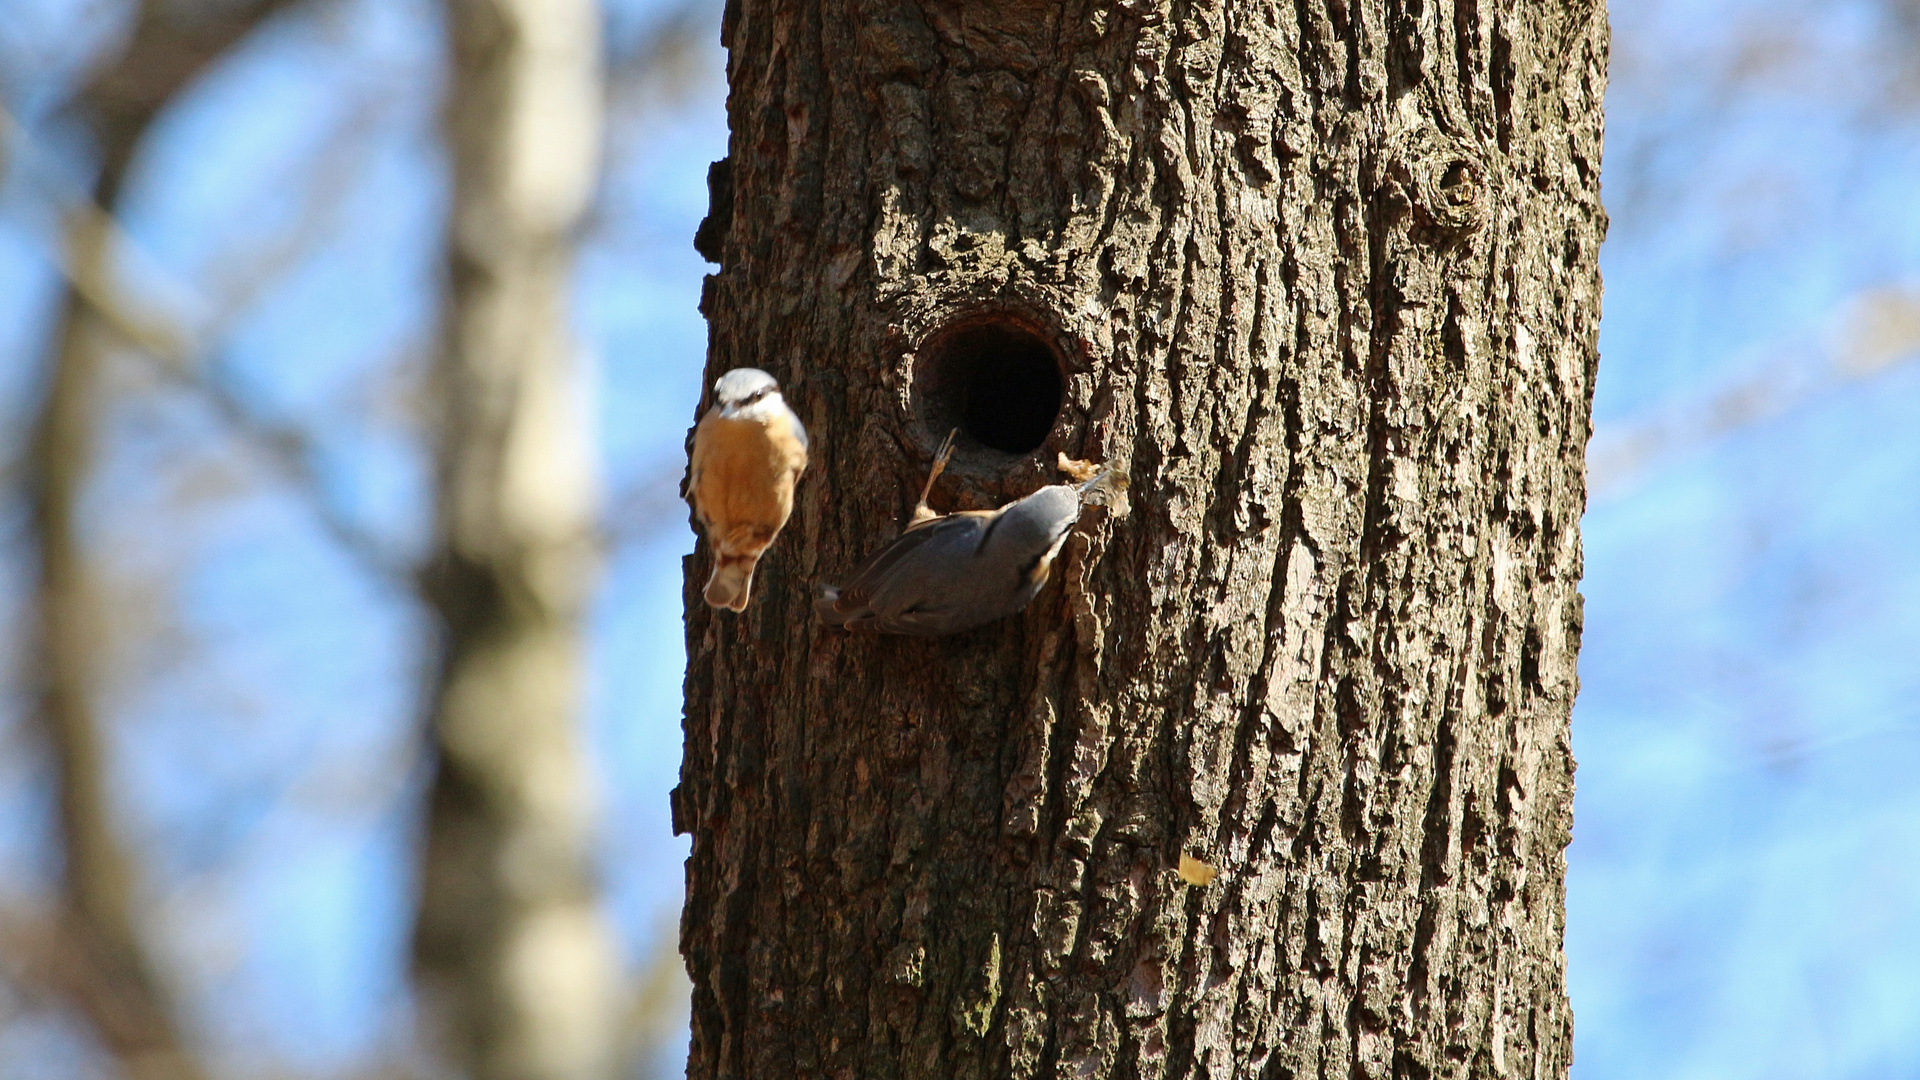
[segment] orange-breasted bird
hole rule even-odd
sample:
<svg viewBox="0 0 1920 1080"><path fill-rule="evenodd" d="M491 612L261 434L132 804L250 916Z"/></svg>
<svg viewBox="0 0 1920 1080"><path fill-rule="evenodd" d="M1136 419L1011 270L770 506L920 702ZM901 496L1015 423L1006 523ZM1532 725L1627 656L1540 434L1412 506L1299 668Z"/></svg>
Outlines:
<svg viewBox="0 0 1920 1080"><path fill-rule="evenodd" d="M754 569L790 516L795 485L808 460L808 439L804 426L781 396L776 379L757 368L737 368L722 375L714 385L715 403L696 426L688 489L712 550L714 565L703 595L708 604L741 612L747 607Z"/></svg>

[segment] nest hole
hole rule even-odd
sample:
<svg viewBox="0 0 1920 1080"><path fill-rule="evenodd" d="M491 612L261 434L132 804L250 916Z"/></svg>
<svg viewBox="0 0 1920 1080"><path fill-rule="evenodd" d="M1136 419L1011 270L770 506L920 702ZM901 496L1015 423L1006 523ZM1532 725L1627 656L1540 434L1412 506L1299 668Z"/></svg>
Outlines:
<svg viewBox="0 0 1920 1080"><path fill-rule="evenodd" d="M1046 339L1018 324L989 322L965 325L940 335L922 349L925 394L920 412L928 428L937 438L955 426L972 442L1007 455L1028 455L1044 445L1062 408L1064 385L1059 357Z"/></svg>

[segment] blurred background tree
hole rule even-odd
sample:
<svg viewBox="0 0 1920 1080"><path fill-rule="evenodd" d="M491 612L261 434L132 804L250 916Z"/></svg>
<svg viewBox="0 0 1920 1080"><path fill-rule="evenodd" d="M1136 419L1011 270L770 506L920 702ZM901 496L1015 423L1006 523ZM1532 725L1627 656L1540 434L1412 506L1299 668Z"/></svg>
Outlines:
<svg viewBox="0 0 1920 1080"><path fill-rule="evenodd" d="M453 258L463 172L447 119L478 103L453 99L458 15L430 0L0 0L0 590L7 664L0 702L0 1078L436 1076L472 1060L419 1039L410 960L437 757L430 735L446 615L415 583L447 544L436 508L447 463L444 335L463 301ZM1920 7L1907 0L1616 0L1606 191L1612 215L1587 545L1587 633L1575 734L1581 772L1568 902L1577 1077L1882 1077L1920 1070L1920 723L1920 560L1920 363ZM705 344L692 232L706 209L705 165L725 152L717 0L605 0L598 11L603 154L571 241L568 333L604 497L596 519L605 568L583 596L579 747L600 811L581 820L580 904L611 927L609 1069L622 1077L678 1075L685 1048L685 985L674 946L685 850L667 823L679 741L680 557L693 543L676 490Z"/></svg>

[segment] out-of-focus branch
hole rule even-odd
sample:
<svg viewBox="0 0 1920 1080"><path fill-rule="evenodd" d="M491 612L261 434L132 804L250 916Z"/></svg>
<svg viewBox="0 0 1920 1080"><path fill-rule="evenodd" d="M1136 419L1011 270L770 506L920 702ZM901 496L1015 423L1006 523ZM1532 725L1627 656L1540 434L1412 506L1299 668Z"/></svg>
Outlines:
<svg viewBox="0 0 1920 1080"><path fill-rule="evenodd" d="M154 0L142 0L132 34L123 50L91 75L78 99L98 137L103 159L95 196L102 205L112 205L132 158L155 116L207 68L271 15L291 6L296 0L257 0L191 5Z"/></svg>
<svg viewBox="0 0 1920 1080"><path fill-rule="evenodd" d="M258 414L207 359L227 335L231 320L250 308L264 288L298 263L328 231L360 171L372 118L371 107L354 111L321 148L307 182L307 193L294 227L242 263L246 270L234 274L217 307L222 315L200 336L197 344L171 351L145 350L166 376L200 393L227 427L263 454L268 464L306 501L320 526L337 545L356 558L363 568L397 588L409 587L413 568L378 537L366 529L328 494L329 486L320 472L321 451L309 430L297 424L270 420Z"/></svg>
<svg viewBox="0 0 1920 1080"><path fill-rule="evenodd" d="M197 1080L201 1072L174 1025L169 997L150 966L134 916L135 871L115 835L106 758L93 703L101 636L93 584L78 535L77 506L91 464L97 427L97 378L106 330L86 302L76 296L67 303L51 381L36 424L26 468L39 561L36 585L41 719L56 766L60 847L63 854L64 938L79 943L68 955L87 964L88 985L113 988L109 992L74 995L106 1046L135 1080ZM66 258L87 277L98 276L111 248L106 232L97 221L71 225Z"/></svg>
<svg viewBox="0 0 1920 1080"><path fill-rule="evenodd" d="M293 228L244 261L248 271L231 275L233 286L219 295L213 320L199 329L189 329L187 321L154 307L125 287L119 276L96 266L82 265L62 250L59 264L69 286L116 337L148 361L168 381L199 394L233 435L245 442L305 500L323 532L370 573L391 584L411 588L414 569L405 558L328 496L317 464L322 456L316 440L304 426L265 418L208 362L237 315L250 307L262 289L298 263L327 232L363 157L367 112L356 113L314 157L318 164L308 180L309 194ZM674 456L610 493L598 536L600 545L611 550L635 544L683 521L684 509L678 488L684 472L684 458ZM139 247L107 212L78 192L55 193L69 231L97 229L123 258ZM0 139L23 138L15 119L0 106Z"/></svg>
<svg viewBox="0 0 1920 1080"><path fill-rule="evenodd" d="M190 329L180 320L147 304L125 288L113 267L138 248L108 212L83 194L64 192L57 196L69 235L98 234L116 259L79 260L71 243L61 253L60 265L72 291L106 330L151 362L164 378L201 396L229 430L260 453L267 464L305 498L321 528L368 571L397 587L410 586L411 567L327 495L327 486L319 473L320 451L310 433L302 426L261 417L207 360L227 334L233 319L249 308L259 292L310 251L344 198L363 150L368 114L364 109L350 118L323 148L296 226L246 262L248 272L233 276L234 285L217 305L219 313L205 328ZM18 123L0 109L0 134L19 135Z"/></svg>
<svg viewBox="0 0 1920 1080"><path fill-rule="evenodd" d="M131 1077L202 1077L196 1062L183 1052L151 1049L131 1057L119 1048L154 1044L156 1036L150 1005L122 967L124 958L106 949L104 940L90 927L68 916L36 914L18 910L0 910L0 954L8 958L7 974L34 1003L76 1003Z"/></svg>
<svg viewBox="0 0 1920 1080"><path fill-rule="evenodd" d="M217 340L220 334L194 335L163 315L148 310L121 289L115 277L98 266L83 265L69 257L62 262L71 285L105 327L135 347L170 381L198 392L228 428L264 455L265 462L304 495L318 523L338 545L357 558L367 570L395 584L408 582L410 570L382 540L367 531L326 494L326 485L318 471L319 451L310 433L294 424L271 421L261 416L203 361L210 347L201 340ZM91 204L70 208L70 231L92 230L117 240L124 239L112 217ZM257 281L269 280L275 275L263 266ZM226 305L231 312L244 305Z"/></svg>
<svg viewBox="0 0 1920 1080"><path fill-rule="evenodd" d="M1770 4L1742 5L1711 34L1619 32L1610 59L1609 100L1631 123L1609 133L1606 169L1609 207L1617 228L1660 232L1684 221L1686 231L1699 231L1702 216L1727 232L1719 244L1734 253L1754 243L1754 230L1738 224L1756 196L1798 182L1794 171L1768 156L1749 158L1741 152L1752 137L1753 109L1781 99L1818 115L1821 128L1848 132L1856 157L1879 134L1895 131L1902 146L1920 112L1920 0L1870 0L1847 8L1872 28L1861 34L1837 29L1834 6L1814 0L1788 0ZM1859 158L1835 172L1877 177L1885 168L1880 157ZM1664 5L1636 5L1641 20ZM1812 189L1795 191L1794 201L1816 197ZM1781 215L1780 224L1799 222L1803 215ZM1686 79L1674 79L1676 67L1690 72Z"/></svg>
<svg viewBox="0 0 1920 1080"><path fill-rule="evenodd" d="M110 217L104 213L68 217L64 259L75 284L62 299L49 381L24 467L39 560L34 595L38 636L39 716L51 753L57 787L58 839L63 858L60 925L60 968L74 973L68 994L131 1080L201 1080L203 1069L180 1031L165 983L154 971L135 913L138 872L116 836L106 751L95 712L101 628L93 580L79 533L78 508L98 438L98 371L112 336L96 286L109 281L116 253ZM183 22L178 6L147 0L126 49L91 77L81 97L104 159L90 202L110 208L117 202L135 152L155 117L176 94L278 6L281 0L222 7L207 18Z"/></svg>
<svg viewBox="0 0 1920 1080"><path fill-rule="evenodd" d="M1892 106L1910 114L1920 105L1920 0L1879 0L1878 4L1886 18L1890 32L1881 43L1883 54L1897 67L1892 80L1890 97Z"/></svg>
<svg viewBox="0 0 1920 1080"><path fill-rule="evenodd" d="M361 567L396 588L410 583L412 568L380 538L371 533L327 495L328 483L319 471L320 451L308 430L295 424L271 422L258 416L223 381L195 371L184 375L181 380L199 392L229 429L241 434L251 445L264 453L266 460L296 492L308 494L306 502L319 525L338 546L354 557Z"/></svg>
<svg viewBox="0 0 1920 1080"><path fill-rule="evenodd" d="M702 64L708 62L702 51L703 32L717 16L720 5L713 0L679 0L642 32L610 49L605 77L606 99L610 119L640 107L650 99L664 98L671 102L683 96Z"/></svg>

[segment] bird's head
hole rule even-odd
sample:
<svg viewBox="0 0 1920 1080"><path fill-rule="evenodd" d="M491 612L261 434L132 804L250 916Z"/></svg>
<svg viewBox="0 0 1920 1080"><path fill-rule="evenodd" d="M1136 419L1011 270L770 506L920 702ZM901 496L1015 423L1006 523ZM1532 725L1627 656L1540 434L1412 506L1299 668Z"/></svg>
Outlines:
<svg viewBox="0 0 1920 1080"><path fill-rule="evenodd" d="M725 373L714 384L715 400L723 415L734 416L762 402L780 397L777 381L767 372L753 368L736 368Z"/></svg>

